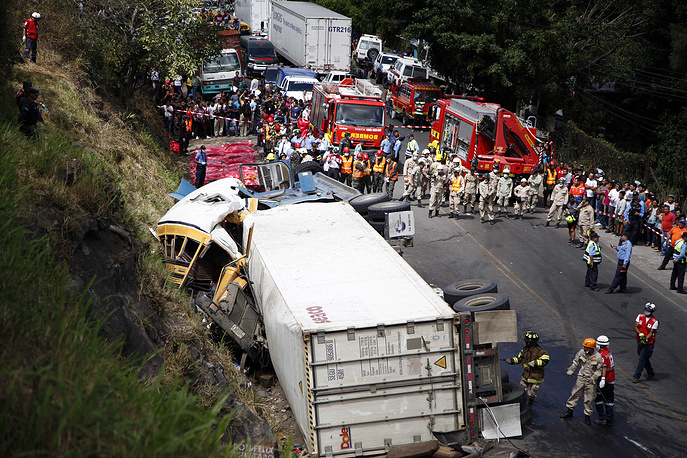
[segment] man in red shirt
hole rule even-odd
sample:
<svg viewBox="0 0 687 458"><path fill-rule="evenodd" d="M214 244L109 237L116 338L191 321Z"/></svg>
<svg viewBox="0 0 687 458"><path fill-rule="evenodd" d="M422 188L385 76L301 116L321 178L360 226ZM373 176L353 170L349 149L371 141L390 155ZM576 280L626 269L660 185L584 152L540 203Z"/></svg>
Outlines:
<svg viewBox="0 0 687 458"><path fill-rule="evenodd" d="M596 399L596 409L599 415L599 419L595 420L594 424L613 426L614 422L614 414L613 410L614 402L614 386L615 382L614 363L613 356L608 347L610 342L608 336L602 335L596 339L603 361L601 378L598 385L599 389Z"/></svg>
<svg viewBox="0 0 687 458"><path fill-rule="evenodd" d="M652 379L655 374L650 362L654 347L656 333L659 326L659 321L653 315L656 307L655 304L648 302L644 308L644 313L641 313L636 317L634 329L636 333L636 339L638 343L637 350L639 357L639 361L632 380L633 383L638 383L643 370L646 369L647 373L647 379Z"/></svg>
<svg viewBox="0 0 687 458"><path fill-rule="evenodd" d="M26 49L22 57L26 59L31 52L31 61L35 63L36 62L38 38L37 33L37 28L38 20L42 18L38 12L34 12L30 18L26 20L23 26L24 30L23 40L26 44Z"/></svg>

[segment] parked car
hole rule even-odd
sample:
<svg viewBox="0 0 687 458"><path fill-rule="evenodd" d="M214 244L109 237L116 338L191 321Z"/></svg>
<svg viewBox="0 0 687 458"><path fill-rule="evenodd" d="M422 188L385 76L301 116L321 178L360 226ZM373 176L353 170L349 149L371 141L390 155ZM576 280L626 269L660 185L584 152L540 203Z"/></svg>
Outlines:
<svg viewBox="0 0 687 458"><path fill-rule="evenodd" d="M389 83L394 86L400 86L410 78L414 78L420 80L428 78L428 69L418 60L414 58L404 57L396 60L393 67L387 72L387 79Z"/></svg>
<svg viewBox="0 0 687 458"><path fill-rule="evenodd" d="M369 58L370 61L374 61L381 52L382 50L382 41L380 37L371 35L363 34L359 39L354 53L354 57L358 62L362 62L365 58Z"/></svg>
<svg viewBox="0 0 687 458"><path fill-rule="evenodd" d="M377 56L373 63L373 68L370 77L375 79L376 83L379 84L386 82L386 75L388 71L392 68L395 63L400 57L396 54L384 52L380 52Z"/></svg>

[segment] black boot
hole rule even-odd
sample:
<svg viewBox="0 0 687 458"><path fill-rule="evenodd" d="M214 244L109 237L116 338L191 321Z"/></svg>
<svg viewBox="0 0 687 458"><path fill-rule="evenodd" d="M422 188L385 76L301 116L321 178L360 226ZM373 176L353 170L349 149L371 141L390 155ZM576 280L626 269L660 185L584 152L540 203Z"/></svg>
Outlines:
<svg viewBox="0 0 687 458"><path fill-rule="evenodd" d="M528 408L530 408L531 409L534 402L535 398L530 397L528 400L528 405L527 403Z"/></svg>
<svg viewBox="0 0 687 458"><path fill-rule="evenodd" d="M437 217L441 216L439 215L439 211L440 210L436 209L435 210L434 216Z"/></svg>
<svg viewBox="0 0 687 458"><path fill-rule="evenodd" d="M429 209L428 217L431 218L433 217L432 210L433 209ZM419 204L418 206L420 206Z"/></svg>
<svg viewBox="0 0 687 458"><path fill-rule="evenodd" d="M550 226L550 224L548 220L545 225L546 227Z"/></svg>
<svg viewBox="0 0 687 458"><path fill-rule="evenodd" d="M421 199L418 199L417 204L419 208L423 208L424 207L421 203Z"/></svg>
<svg viewBox="0 0 687 458"><path fill-rule="evenodd" d="M449 217L449 219L453 219L454 217L454 213L452 212L450 212Z"/></svg>
<svg viewBox="0 0 687 458"><path fill-rule="evenodd" d="M572 418L573 414L573 410L571 409L566 409L568 410L561 415L560 414L560 418L565 419Z"/></svg>
<svg viewBox="0 0 687 458"><path fill-rule="evenodd" d="M591 425L591 420L589 415L585 415L584 421L586 423L584 424Z"/></svg>

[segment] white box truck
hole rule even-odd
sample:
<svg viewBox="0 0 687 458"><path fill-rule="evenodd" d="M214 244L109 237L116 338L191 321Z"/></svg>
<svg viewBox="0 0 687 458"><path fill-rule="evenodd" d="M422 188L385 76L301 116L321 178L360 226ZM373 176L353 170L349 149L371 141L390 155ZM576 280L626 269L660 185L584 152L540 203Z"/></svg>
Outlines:
<svg viewBox="0 0 687 458"><path fill-rule="evenodd" d="M271 5L271 16L269 28L269 38L279 54L296 66L310 68L321 74L334 70L350 72L351 32L351 19L314 3L289 1L273 1Z"/></svg>
<svg viewBox="0 0 687 458"><path fill-rule="evenodd" d="M502 401L498 349L495 345L475 346L490 341L490 330L500 328L498 335L515 334L515 311L455 313L370 225L346 202L320 202L281 206L249 214L244 221L243 247L251 245L246 263L256 302L263 320L273 366L312 456L354 456L383 454L392 447L434 440L435 436L457 442L469 443L477 437L480 427L479 397L494 402ZM480 314L494 314L485 318L489 325L481 328L474 322ZM518 406L509 412L519 427Z"/></svg>

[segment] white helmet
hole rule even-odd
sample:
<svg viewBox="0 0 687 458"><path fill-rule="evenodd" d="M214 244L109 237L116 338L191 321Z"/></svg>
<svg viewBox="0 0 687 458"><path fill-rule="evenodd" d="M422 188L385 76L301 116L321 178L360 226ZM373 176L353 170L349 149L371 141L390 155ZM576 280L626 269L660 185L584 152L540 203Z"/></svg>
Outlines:
<svg viewBox="0 0 687 458"><path fill-rule="evenodd" d="M458 157L454 157L452 161L454 163L460 163L460 159Z"/></svg>
<svg viewBox="0 0 687 458"><path fill-rule="evenodd" d="M36 19L40 19L41 17L41 16L38 12L34 12L33 14L32 12L32 17Z"/></svg>
<svg viewBox="0 0 687 458"><path fill-rule="evenodd" d="M424 155L428 155L429 154L429 150L428 149L424 149L422 152L423 157Z"/></svg>
<svg viewBox="0 0 687 458"><path fill-rule="evenodd" d="M651 303L652 302L647 302L644 307L645 313L646 315L650 315L651 314L655 311L656 307L655 304Z"/></svg>
<svg viewBox="0 0 687 458"><path fill-rule="evenodd" d="M508 174L510 173L510 169L507 165L503 170L504 174Z"/></svg>
<svg viewBox="0 0 687 458"><path fill-rule="evenodd" d="M604 335L600 335L596 340L598 346L608 346L610 342L608 337Z"/></svg>
<svg viewBox="0 0 687 458"><path fill-rule="evenodd" d="M418 152L416 151L417 152L413 152L412 157L413 159L417 159L419 156Z"/></svg>

